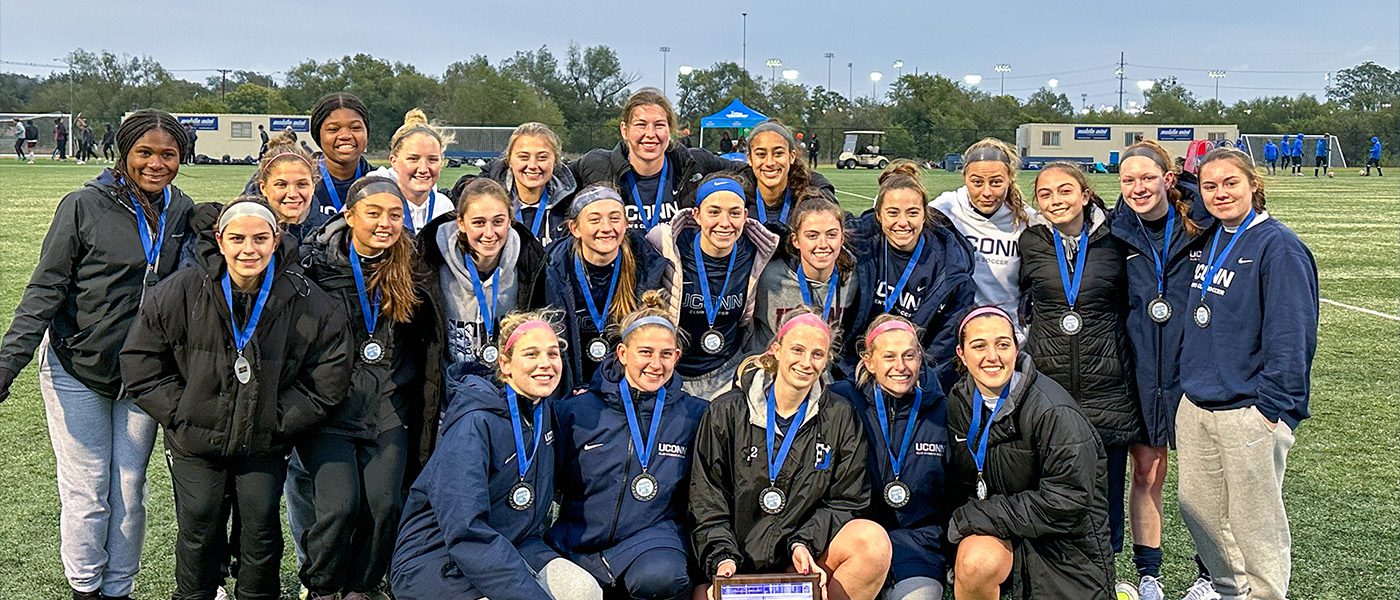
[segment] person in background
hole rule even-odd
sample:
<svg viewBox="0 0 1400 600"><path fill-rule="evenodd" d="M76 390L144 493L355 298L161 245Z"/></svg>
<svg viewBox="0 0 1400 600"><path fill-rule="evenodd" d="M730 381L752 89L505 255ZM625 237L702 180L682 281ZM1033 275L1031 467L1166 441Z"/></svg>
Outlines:
<svg viewBox="0 0 1400 600"><path fill-rule="evenodd" d="M1183 396L1175 418L1181 515L1217 590L1222 597L1280 600L1288 597L1292 540L1283 494L1286 465L1298 425L1309 416L1311 369L1317 346L1319 307L1318 276L1314 256L1299 237L1266 211L1266 196L1249 156L1230 149L1210 151L1200 164L1200 189L1207 209L1217 220L1207 251L1199 254L1189 286L1187 311L1193 323L1184 329L1180 368Z"/></svg>
<svg viewBox="0 0 1400 600"><path fill-rule="evenodd" d="M453 140L436 127L430 124L426 115L422 110L415 108L406 113L402 124L390 138L389 166L378 169L371 174L391 178L397 182L406 200L404 208L404 229L414 236L430 221L453 210L452 204L445 193L442 202L438 202L437 185L443 165L445 146Z"/></svg>
<svg viewBox="0 0 1400 600"><path fill-rule="evenodd" d="M259 169L255 177L259 193L269 204L278 217L281 229L292 239L300 243L305 241L328 220L324 214L313 209L314 195L319 174L311 157L282 132L272 139L259 163Z"/></svg>
<svg viewBox="0 0 1400 600"><path fill-rule="evenodd" d="M69 138L69 131L67 126L61 118L53 118L54 128L54 137L56 146L54 152L56 155L56 160L67 161L67 149Z"/></svg>
<svg viewBox="0 0 1400 600"><path fill-rule="evenodd" d="M263 124L259 124L257 127L261 144L259 150L258 159L260 162L267 151L270 142L270 138Z"/></svg>
<svg viewBox="0 0 1400 600"><path fill-rule="evenodd" d="M1314 178L1318 177L1320 168L1322 176L1327 176L1328 172L1330 153L1330 133L1325 133L1317 141L1315 145L1315 159Z"/></svg>
<svg viewBox="0 0 1400 600"><path fill-rule="evenodd" d="M790 212L808 188L813 188L834 202L836 189L823 175L810 171L802 160L797 143L790 131L778 121L769 119L750 130L747 140L750 151L747 156L748 163L739 173L754 190L752 197L745 199L748 214L764 225L786 230Z"/></svg>
<svg viewBox="0 0 1400 600"><path fill-rule="evenodd" d="M191 124L189 127L189 135L191 152L187 163L192 165L196 163L197 151L198 128Z"/></svg>
<svg viewBox="0 0 1400 600"><path fill-rule="evenodd" d="M578 187L573 174L562 159L562 147L558 135L544 123L531 122L519 125L512 133L501 156L483 167L480 174L465 174L453 185L454 195L473 179L485 177L500 183L510 193L513 218L524 225L546 248L555 240L568 236L568 214L573 196Z"/></svg>
<svg viewBox="0 0 1400 600"><path fill-rule="evenodd" d="M102 149L104 160L111 162L116 158L112 151L115 142L115 138L111 123L104 123L104 133L102 139Z"/></svg>
<svg viewBox="0 0 1400 600"><path fill-rule="evenodd" d="M25 145L27 152L29 164L34 164L39 136L39 131L32 118L25 122Z"/></svg>
<svg viewBox="0 0 1400 600"><path fill-rule="evenodd" d="M190 146L177 119L162 111L143 109L126 116L116 132L117 163L61 200L40 251L38 262L0 345L0 401L7 397L16 375L39 354L38 386L42 396L55 458L59 504L60 555L74 600L124 599L133 591L145 536L147 469L156 436L156 423L125 394L117 356L151 287L177 270L181 239L190 234L187 221L195 203L172 183Z"/></svg>
<svg viewBox="0 0 1400 600"><path fill-rule="evenodd" d="M1302 177L1303 151L1304 133L1298 133L1291 144L1291 150L1293 165L1293 171L1295 176Z"/></svg>
<svg viewBox="0 0 1400 600"><path fill-rule="evenodd" d="M24 124L21 120L17 118L13 120L14 126L13 133L15 137L14 149L18 160L22 162L26 160L25 147L25 128Z"/></svg>
<svg viewBox="0 0 1400 600"><path fill-rule="evenodd" d="M94 138L94 134L90 125L84 120L81 130L80 144L82 152L82 162L84 163L95 158L96 154Z"/></svg>
<svg viewBox="0 0 1400 600"><path fill-rule="evenodd" d="M808 150L809 164L810 168L814 170L818 167L820 148L820 142L817 134L814 133L808 142Z"/></svg>
<svg viewBox="0 0 1400 600"><path fill-rule="evenodd" d="M1368 155L1365 172L1362 176L1369 176L1372 165L1376 168L1378 177L1383 175L1380 164L1382 145L1379 138L1373 136L1370 140L1371 144Z"/></svg>
<svg viewBox="0 0 1400 600"><path fill-rule="evenodd" d="M1266 163L1267 169L1267 174L1272 175L1276 174L1276 172L1279 156L1279 147L1271 140L1267 140L1263 150L1263 157Z"/></svg>
<svg viewBox="0 0 1400 600"><path fill-rule="evenodd" d="M729 132L725 130L719 142L719 146L720 154L726 154L731 153L734 149L734 144Z"/></svg>

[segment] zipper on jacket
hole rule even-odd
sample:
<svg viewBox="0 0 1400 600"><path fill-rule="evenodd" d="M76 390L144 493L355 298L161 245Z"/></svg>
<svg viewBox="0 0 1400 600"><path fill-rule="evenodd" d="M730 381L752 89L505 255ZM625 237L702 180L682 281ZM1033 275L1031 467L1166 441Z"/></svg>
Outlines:
<svg viewBox="0 0 1400 600"><path fill-rule="evenodd" d="M619 490L613 518L610 531L607 539L611 545L616 543L615 537L620 518L620 512L627 493L629 488L629 485L627 476L630 470L630 465L634 450L633 443L629 437L627 454L625 455L623 474L623 484Z"/></svg>

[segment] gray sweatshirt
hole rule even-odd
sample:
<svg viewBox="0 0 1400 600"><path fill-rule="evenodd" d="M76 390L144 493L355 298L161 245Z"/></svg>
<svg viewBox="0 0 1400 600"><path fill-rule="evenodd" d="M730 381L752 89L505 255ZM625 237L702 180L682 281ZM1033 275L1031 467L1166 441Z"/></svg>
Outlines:
<svg viewBox="0 0 1400 600"><path fill-rule="evenodd" d="M439 268L439 278L445 300L443 308L447 330L446 359L452 364L468 361L479 361L481 349L486 342L499 343L498 339L487 339L481 308L465 262L466 256L458 249L459 229L456 221L442 224L437 230L436 242L446 262ZM515 309L517 280L516 264L520 253L521 241L516 231L511 228L497 267L492 274L481 273L484 294L488 305L499 285L495 322L499 323L500 318ZM493 334L499 335L498 329L493 327Z"/></svg>

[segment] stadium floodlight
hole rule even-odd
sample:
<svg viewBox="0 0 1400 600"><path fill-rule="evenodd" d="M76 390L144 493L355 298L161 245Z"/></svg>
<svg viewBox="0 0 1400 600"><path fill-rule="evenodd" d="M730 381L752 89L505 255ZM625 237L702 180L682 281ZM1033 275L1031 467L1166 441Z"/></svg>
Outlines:
<svg viewBox="0 0 1400 600"><path fill-rule="evenodd" d="M994 66L995 71L1000 74L1000 95L1005 95L1004 85L1005 77L1005 73L1011 71L1011 67L1009 64L1001 63Z"/></svg>
<svg viewBox="0 0 1400 600"><path fill-rule="evenodd" d="M770 68L770 80L776 80L777 76L777 69L782 68L782 61L778 58L774 57L766 60L764 65Z"/></svg>
<svg viewBox="0 0 1400 600"><path fill-rule="evenodd" d="M1207 72L1210 77L1215 80L1215 100L1219 102L1219 80L1226 76L1226 71L1222 70L1211 70Z"/></svg>
<svg viewBox="0 0 1400 600"><path fill-rule="evenodd" d="M786 69L781 72L781 76L788 81L794 81L798 78L800 74L798 70L794 69Z"/></svg>
<svg viewBox="0 0 1400 600"><path fill-rule="evenodd" d="M978 86L981 82L983 78L980 74L968 74L963 77L963 81L970 86Z"/></svg>
<svg viewBox="0 0 1400 600"><path fill-rule="evenodd" d="M678 68L679 74L683 76L689 75L693 72L694 68L689 65L683 65Z"/></svg>
<svg viewBox="0 0 1400 600"><path fill-rule="evenodd" d="M901 59L896 59L892 65L896 72L896 79L902 77L902 70L904 66L904 61Z"/></svg>
<svg viewBox="0 0 1400 600"><path fill-rule="evenodd" d="M1047 86L1052 90L1057 88L1060 83L1058 79L1052 78L1047 81Z"/></svg>
<svg viewBox="0 0 1400 600"><path fill-rule="evenodd" d="M872 83L872 101L875 101L877 96L877 87L878 83L883 77L883 73L877 71L873 71L868 75Z"/></svg>
<svg viewBox="0 0 1400 600"><path fill-rule="evenodd" d="M1151 80L1139 80L1135 83L1141 92L1147 92L1155 86L1155 81Z"/></svg>

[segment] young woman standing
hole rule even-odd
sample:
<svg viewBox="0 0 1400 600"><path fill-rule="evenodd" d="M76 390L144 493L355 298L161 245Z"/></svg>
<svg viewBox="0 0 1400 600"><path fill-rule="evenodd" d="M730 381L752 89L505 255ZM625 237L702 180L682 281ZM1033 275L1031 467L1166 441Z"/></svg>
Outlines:
<svg viewBox="0 0 1400 600"><path fill-rule="evenodd" d="M760 278L755 300L754 328L749 346L751 354L762 352L770 345L782 318L787 312L800 306L820 307L823 319L837 329L852 316L851 311L859 295L855 281L855 259L845 245L844 212L839 206L809 188L800 198L790 217L791 229L773 260L768 263ZM841 356L840 342L836 340L832 353Z"/></svg>
<svg viewBox="0 0 1400 600"><path fill-rule="evenodd" d="M390 138L389 167L376 170L375 174L391 177L396 180L406 200L404 217L405 227L414 236L432 220L453 210L452 204L445 194L439 197L437 185L443 166L445 146L452 141L438 129L430 124L425 113L416 107L405 114L403 124Z"/></svg>
<svg viewBox="0 0 1400 600"><path fill-rule="evenodd" d="M145 534L146 469L155 440L156 424L123 391L117 356L149 288L176 270L182 239L190 233L186 223L194 202L172 184L190 147L183 128L173 116L158 110L139 110L124 118L116 133L117 162L61 201L42 245L39 260L0 348L0 401L8 396L15 377L38 352L40 359L39 384L55 456L60 504L60 554L74 599L123 598L132 592Z"/></svg>
<svg viewBox="0 0 1400 600"><path fill-rule="evenodd" d="M328 220L338 217L343 211L346 195L351 184L374 169L364 157L368 141L368 109L358 97L348 92L335 92L321 97L312 110L310 118L311 134L323 154L318 167L320 176L315 195L315 210L325 215Z"/></svg>
<svg viewBox="0 0 1400 600"><path fill-rule="evenodd" d="M448 373L448 401L442 419L442 436L436 451L410 489L393 556L392 590L398 600L435 600L451 598L489 598L507 600L602 600L602 591L589 573L555 554L540 538L554 499L555 427L552 405L562 382L561 345L552 315L536 312L510 314L501 319L503 341L495 364L497 384L457 364Z"/></svg>
<svg viewBox="0 0 1400 600"><path fill-rule="evenodd" d="M547 247L553 240L568 236L568 213L573 195L578 187L573 174L562 159L562 146L558 135L544 123L531 122L519 125L512 134L501 157L492 161L482 168L480 175L463 175L454 186L454 196L471 180L480 177L489 178L501 184L510 194L513 206L512 213L514 219L527 227L533 236Z"/></svg>
<svg viewBox="0 0 1400 600"><path fill-rule="evenodd" d="M924 328L921 341L942 386L949 386L956 378L953 365L957 321L973 303L974 291L972 250L941 214L927 209L928 199L919 167L910 161L900 160L890 165L880 177L880 187L873 209L846 224L857 260L859 288L868 292L857 306L852 331L863 331L878 315L886 313L900 316ZM855 353L849 350L846 354L847 372L854 372Z"/></svg>
<svg viewBox="0 0 1400 600"><path fill-rule="evenodd" d="M348 188L344 218L332 221L301 249L308 276L336 299L350 317L348 329L355 355L346 405L325 425L304 438L296 449L312 481L312 500L316 521L301 535L306 556L299 576L313 598L342 594L355 599L376 589L387 572L400 514L407 456L417 455L406 432L412 415L422 414L422 407L435 399L423 397L423 365L416 359L425 342L412 318L427 291L418 289L423 280L411 237L403 235L404 198L394 180L369 175Z"/></svg>
<svg viewBox="0 0 1400 600"><path fill-rule="evenodd" d="M695 206L700 177L720 171L741 169L744 164L722 159L702 148L686 148L671 141L671 131L676 128L677 117L668 100L656 88L644 88L631 95L623 107L619 128L622 142L612 150L594 149L569 165L580 188L599 182L608 183L623 191L627 201L627 217L631 227L646 233L658 224L671 221L680 209Z"/></svg>
<svg viewBox="0 0 1400 600"><path fill-rule="evenodd" d="M671 313L696 348L682 357L676 368L685 379L685 391L711 401L734 382L733 374L751 333L758 280L778 245L778 236L746 216L744 205L745 191L740 183L726 174L718 174L705 180L698 189L695 208L682 210L671 222L660 225L648 234L648 239L670 263L665 274Z"/></svg>
<svg viewBox="0 0 1400 600"><path fill-rule="evenodd" d="M281 229L300 244L315 230L327 221L326 215L314 209L318 172L313 159L293 141L289 135L280 132L272 137L260 163L256 179L258 191L267 201L278 218Z"/></svg>
<svg viewBox="0 0 1400 600"><path fill-rule="evenodd" d="M970 146L964 154L963 187L940 195L928 205L947 216L959 233L967 239L974 251L973 277L976 288L975 300L978 305L995 304L1012 316L1019 334L1024 335L1025 329L1018 317L1018 304L1021 298L1018 282L1021 256L1019 249L1020 236L1027 226L1028 216L1023 197L1015 181L1020 160L1015 148L995 138L986 138Z"/></svg>
<svg viewBox="0 0 1400 600"><path fill-rule="evenodd" d="M1108 540L1105 454L1090 422L1063 388L1037 371L1030 357L1021 353L1010 315L992 305L971 310L959 326L958 356L966 373L948 395L948 431L953 439L947 468L948 496L955 506L946 536L956 547L954 590L958 600L994 600L1002 597L1002 587L1009 585L1018 599L1073 598L1108 600L1113 597L1112 551Z"/></svg>
<svg viewBox="0 0 1400 600"><path fill-rule="evenodd" d="M554 241L546 251L548 257L545 278L551 283L545 288L546 303L573 317L566 320L564 336L570 350L566 365L565 387L577 391L590 387L597 370L617 343L614 337L616 325L638 307L644 292L661 288L666 265L660 253L645 240L640 232L629 228L621 195L606 183L589 185L575 195L569 208L568 235Z"/></svg>
<svg viewBox="0 0 1400 600"><path fill-rule="evenodd" d="M867 447L858 415L847 401L831 395L821 381L830 357L831 330L812 309L796 309L785 318L774 341L765 353L749 358L739 367L737 386L716 399L700 423L691 477L690 512L694 525L692 537L701 571L707 577L724 578L739 573L791 572L820 574L826 598L873 600L885 582L890 564L890 541L883 528L871 521L855 517L869 506L871 492L866 459Z"/></svg>
<svg viewBox="0 0 1400 600"><path fill-rule="evenodd" d="M620 340L585 393L562 400L555 405L558 462L555 478L560 500L559 516L545 539L566 558L588 570L603 587L635 599L660 600L688 598L692 589L687 570L689 552L683 525L695 432L709 403L684 392L673 370L682 352L676 326L667 315L666 304L657 290L644 293L641 307L619 323Z"/></svg>
<svg viewBox="0 0 1400 600"><path fill-rule="evenodd" d="M869 444L867 469L873 480L869 518L887 530L892 546L892 562L885 600L942 600L946 580L944 532L949 512L944 482L944 465L948 443L945 394L932 373L924 364L923 350L915 326L899 316L880 315L861 339L860 362L854 382L844 381L832 385L832 394L849 400L864 423L864 433Z"/></svg>
<svg viewBox="0 0 1400 600"><path fill-rule="evenodd" d="M808 188L813 188L830 201L835 202L835 188L824 176L809 169L801 157L797 141L791 132L777 120L769 120L753 128L747 137L749 148L747 156L748 164L738 173L752 182L754 193L751 198L745 198L749 214L765 225L787 224L790 214Z"/></svg>
<svg viewBox="0 0 1400 600"><path fill-rule="evenodd" d="M217 246L205 248L198 266L182 270L151 294L125 343L120 359L128 391L138 406L165 429L165 457L173 479L179 528L176 549L176 597L213 597L222 582L228 514L237 505L238 548L229 549L238 557L238 593L241 598L279 598L282 545L279 504L290 444L322 421L345 398L351 353L345 330L345 315L322 290L307 281L296 259L296 240L281 237L278 218L261 199L247 198L230 203L222 210L216 226Z"/></svg>
<svg viewBox="0 0 1400 600"><path fill-rule="evenodd" d="M1286 464L1296 428L1309 414L1310 372L1316 349L1319 305L1317 269L1311 252L1295 233L1265 211L1266 196L1250 157L1233 149L1216 149L1205 155L1199 170L1202 198L1217 223L1206 252L1199 255L1185 308L1192 321L1183 335L1180 368L1183 397L1176 416L1180 500L1183 518L1218 592L1224 597L1286 598L1291 570L1291 535L1282 492Z"/></svg>

